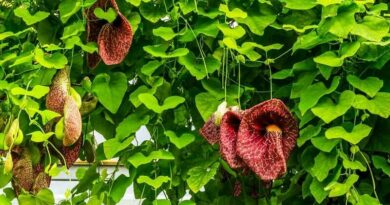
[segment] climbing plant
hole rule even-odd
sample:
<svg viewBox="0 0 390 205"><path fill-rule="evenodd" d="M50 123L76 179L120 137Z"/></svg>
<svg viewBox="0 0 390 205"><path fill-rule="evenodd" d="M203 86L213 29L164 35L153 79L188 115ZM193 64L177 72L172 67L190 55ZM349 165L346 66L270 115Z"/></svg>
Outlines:
<svg viewBox="0 0 390 205"><path fill-rule="evenodd" d="M129 186L133 187L135 197L144 204L390 204L390 107L390 17L388 0L225 0L39 0L0 0L0 188L0 204L10 204L16 201L21 204L115 204L120 202ZM275 179L264 181L251 168L232 169L220 154L218 142L211 146L198 132L223 103L244 110L277 97L288 107L298 124L299 134L287 162L287 171ZM56 200L49 186L51 178L66 172L77 158L90 162L90 167L77 169L78 184L68 189L62 201ZM113 172L100 168L101 161L115 158L119 160ZM142 142L136 132L144 126L152 138ZM94 140L98 133L106 140L99 144ZM123 166L129 173L118 175L118 169ZM243 159L250 162L251 156Z"/></svg>

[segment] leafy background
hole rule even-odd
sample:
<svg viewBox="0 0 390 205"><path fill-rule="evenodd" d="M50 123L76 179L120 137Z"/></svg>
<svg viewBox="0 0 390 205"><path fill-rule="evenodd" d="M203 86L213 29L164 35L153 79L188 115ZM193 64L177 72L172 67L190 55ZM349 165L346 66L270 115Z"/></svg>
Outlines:
<svg viewBox="0 0 390 205"><path fill-rule="evenodd" d="M130 20L134 34L133 44L123 64L113 66L99 65L94 71L86 67L86 53L97 52L96 44L86 42L84 10L93 4L95 0L0 0L0 102L1 108L0 129L3 133L5 125L11 117L20 113L21 126L26 138L22 146L33 146L38 143L47 143L49 136L38 130L56 115L45 109L44 100L55 71L70 65L72 86L83 98L83 132L84 142L80 158L84 159L95 151L97 160L87 169L80 169L76 172L80 183L66 193L67 200L55 203L66 204L114 204L120 201L127 187L133 185L136 198L144 199L143 204L334 204L389 204L390 194L390 119L390 59L389 10L387 1L361 0L357 1L347 0L232 0L228 1L210 0L117 0L120 10ZM300 133L296 148L288 162L289 171L285 176L273 182L271 188L263 185L253 174L232 170L220 157L217 146L210 146L196 132L224 100L245 109L273 97L283 99L299 121ZM129 170L129 175L117 176L117 172L98 174L99 161L115 157ZM37 196L19 195L19 204L54 204L54 198L51 190L43 190ZM144 124L152 136L151 140L136 144L135 132ZM5 188L0 196L0 204L9 204L15 197L11 188ZM96 146L92 130L101 133L107 141ZM9 183L10 177L0 168L0 188ZM51 176L63 170L59 162L53 162ZM237 183L241 184L242 193L238 196L233 195ZM180 200L187 193L191 195L191 200ZM167 199L155 199L162 192ZM99 15L109 19L110 12Z"/></svg>

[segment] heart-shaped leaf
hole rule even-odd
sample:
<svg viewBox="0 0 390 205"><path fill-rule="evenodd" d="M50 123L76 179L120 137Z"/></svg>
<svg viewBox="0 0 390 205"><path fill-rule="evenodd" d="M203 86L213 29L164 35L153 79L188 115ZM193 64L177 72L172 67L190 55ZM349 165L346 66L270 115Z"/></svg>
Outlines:
<svg viewBox="0 0 390 205"><path fill-rule="evenodd" d="M322 100L314 107L311 109L312 113L322 119L325 123L329 123L335 119L343 115L349 110L353 103L355 98L355 94L351 91L346 91L342 92L340 96L337 104L334 104L332 100L328 98L326 98Z"/></svg>
<svg viewBox="0 0 390 205"><path fill-rule="evenodd" d="M158 189L160 187L165 183L169 182L171 179L170 177L166 176L158 176L157 178L153 179L147 176L141 176L137 178L137 183L142 184L140 183L145 183L150 186L154 188L154 189Z"/></svg>
<svg viewBox="0 0 390 205"><path fill-rule="evenodd" d="M157 113L161 113L166 110L172 109L176 107L185 101L185 98L178 96L170 96L164 100L163 104L161 105L159 105L159 103L156 97L154 97L154 95L147 93L143 93L138 96L139 100L149 109L152 110Z"/></svg>
<svg viewBox="0 0 390 205"><path fill-rule="evenodd" d="M139 152L129 157L128 160L135 168L139 167L140 165L147 164L154 160L173 160L176 158L170 152L163 150L159 150L157 151L153 151L147 156L146 156Z"/></svg>
<svg viewBox="0 0 390 205"><path fill-rule="evenodd" d="M187 48L179 48L177 49L167 53L168 45L160 44L161 45L144 46L143 48L146 52L155 57L168 58L174 58L187 55L189 51Z"/></svg>
<svg viewBox="0 0 390 205"><path fill-rule="evenodd" d="M113 113L117 112L122 102L124 96L127 89L128 84L126 75L120 72L116 72L110 74L104 73L97 75L93 82L92 87L93 92L97 95L99 102L101 102L103 106Z"/></svg>
<svg viewBox="0 0 390 205"><path fill-rule="evenodd" d="M367 77L367 78L363 80L356 76L352 75L348 75L347 78L348 82L354 87L359 90L362 91L368 95L368 96L373 97L377 94L384 84L382 80L376 77Z"/></svg>
<svg viewBox="0 0 390 205"><path fill-rule="evenodd" d="M168 130L163 133L167 136L168 136L169 140L179 149L181 149L185 147L191 143L195 140L195 136L193 134L189 133L185 133L183 134L179 137L177 137L176 133L170 130Z"/></svg>
<svg viewBox="0 0 390 205"><path fill-rule="evenodd" d="M118 14L117 13L114 9L110 7L107 11L104 11L102 8L98 7L99 8L95 8L94 12L95 16L99 18L99 19L103 19L109 22L110 23L111 23L116 19Z"/></svg>
<svg viewBox="0 0 390 205"><path fill-rule="evenodd" d="M343 139L348 142L352 144L356 144L358 143L369 135L372 129L372 128L364 124L359 124L354 127L353 128L351 132L347 132L342 126L333 127L326 130L325 134L326 138L331 139L336 139L338 138Z"/></svg>
<svg viewBox="0 0 390 205"><path fill-rule="evenodd" d="M65 66L68 62L67 58L62 54L58 52L57 52L50 54L45 54L43 50L38 48L36 48L34 52L34 56L36 61L41 65L47 68L52 68L61 69L65 67Z"/></svg>
<svg viewBox="0 0 390 205"><path fill-rule="evenodd" d="M28 9L28 8L22 6L17 8L14 11L15 16L22 18L25 23L29 26L41 21L47 18L50 14L51 13L40 11L36 12L35 14L31 15Z"/></svg>

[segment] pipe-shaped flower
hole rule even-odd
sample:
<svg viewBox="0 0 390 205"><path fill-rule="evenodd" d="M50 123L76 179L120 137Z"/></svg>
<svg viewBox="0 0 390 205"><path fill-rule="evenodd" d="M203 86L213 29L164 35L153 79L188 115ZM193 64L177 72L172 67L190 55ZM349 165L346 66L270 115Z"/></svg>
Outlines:
<svg viewBox="0 0 390 205"><path fill-rule="evenodd" d="M235 169L239 168L244 167L244 163L243 162L238 156L236 150L236 146L237 136L239 128L241 122L242 114L239 110L238 112L233 111L229 111L224 114L224 115L221 122L220 129L220 152L223 159L228 163L231 168L235 168Z"/></svg>
<svg viewBox="0 0 390 205"><path fill-rule="evenodd" d="M87 38L88 42L97 42L99 50L99 54L96 53L88 54L87 59L87 63L90 68L95 68L102 58L105 64L110 65L118 64L122 62L126 56L131 46L133 35L131 26L128 20L121 13L115 1L116 0L97 0L90 8L86 10L87 22ZM111 23L105 20L97 18L93 11L97 8L101 8L105 11L109 9L109 8L113 8L117 14L116 19Z"/></svg>
<svg viewBox="0 0 390 205"><path fill-rule="evenodd" d="M282 101L278 99L271 99L255 106L248 110L244 113L238 133L237 144L237 153L252 171L263 180L266 181L273 180L285 174L287 170L286 162L292 150L295 146L299 131L297 123L288 109Z"/></svg>

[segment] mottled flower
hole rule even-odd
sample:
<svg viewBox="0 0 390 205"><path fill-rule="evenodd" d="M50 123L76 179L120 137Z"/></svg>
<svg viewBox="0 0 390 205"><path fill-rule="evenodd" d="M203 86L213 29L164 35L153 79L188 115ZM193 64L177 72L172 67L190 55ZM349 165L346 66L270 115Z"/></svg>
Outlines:
<svg viewBox="0 0 390 205"><path fill-rule="evenodd" d="M255 106L248 110L244 113L238 133L237 144L237 153L251 170L263 180L266 181L273 180L285 174L287 170L286 162L290 153L295 146L297 137L299 132L297 122L282 101L277 99L271 99Z"/></svg>
<svg viewBox="0 0 390 205"><path fill-rule="evenodd" d="M126 56L131 46L133 35L131 26L128 20L121 13L115 1L116 0L97 0L90 8L86 10L87 22L87 38L88 42L97 42L99 50L99 54L96 53L88 54L87 59L87 63L90 68L95 68L102 58L105 64L110 65L118 64L122 62ZM105 20L97 18L93 11L97 8L101 8L105 11L112 7L116 11L117 15L116 19L111 23Z"/></svg>
<svg viewBox="0 0 390 205"><path fill-rule="evenodd" d="M238 157L236 150L236 146L237 136L241 120L242 115L240 111L237 112L233 111L229 111L227 112L226 112L222 119L220 127L220 152L223 159L228 163L231 168L240 168L244 166L244 164L242 160Z"/></svg>

